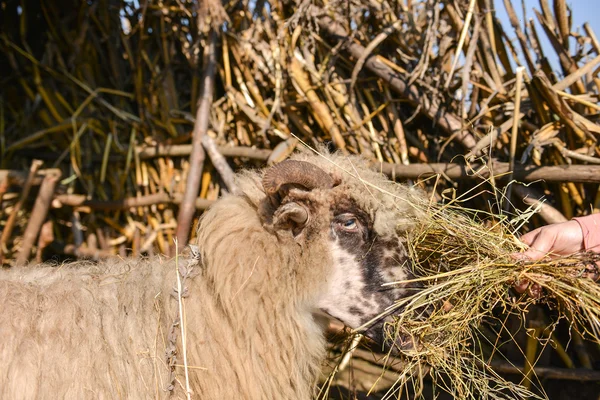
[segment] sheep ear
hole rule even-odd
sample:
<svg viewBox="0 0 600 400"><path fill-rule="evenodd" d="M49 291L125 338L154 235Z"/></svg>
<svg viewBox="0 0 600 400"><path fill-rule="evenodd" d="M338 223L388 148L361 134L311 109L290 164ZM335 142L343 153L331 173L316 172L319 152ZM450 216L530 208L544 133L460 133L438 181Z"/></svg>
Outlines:
<svg viewBox="0 0 600 400"><path fill-rule="evenodd" d="M309 211L302 205L295 202L289 202L279 207L276 211L273 218L273 225L279 229L291 229L294 236L298 235L302 230L308 221L309 217Z"/></svg>

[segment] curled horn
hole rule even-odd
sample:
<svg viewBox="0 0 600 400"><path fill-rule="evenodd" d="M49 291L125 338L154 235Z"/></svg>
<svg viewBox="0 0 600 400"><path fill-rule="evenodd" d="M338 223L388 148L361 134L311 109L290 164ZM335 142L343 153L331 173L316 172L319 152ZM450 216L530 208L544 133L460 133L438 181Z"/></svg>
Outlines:
<svg viewBox="0 0 600 400"><path fill-rule="evenodd" d="M328 189L334 187L334 180L330 175L320 168L308 162L293 160L286 160L268 169L265 174L262 181L263 187L268 196L274 196L284 184L295 184L300 185L309 190L317 188Z"/></svg>

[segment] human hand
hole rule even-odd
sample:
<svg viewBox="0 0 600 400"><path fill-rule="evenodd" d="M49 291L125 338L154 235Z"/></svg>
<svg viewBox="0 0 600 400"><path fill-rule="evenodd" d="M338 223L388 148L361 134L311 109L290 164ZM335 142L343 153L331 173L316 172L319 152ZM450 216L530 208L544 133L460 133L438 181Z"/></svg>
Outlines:
<svg viewBox="0 0 600 400"><path fill-rule="evenodd" d="M578 222L574 220L566 222L548 225L536 229L522 236L520 240L530 247L525 252L512 255L517 259L526 260L539 260L546 257L554 258L560 256L567 256L585 250L583 232Z"/></svg>
<svg viewBox="0 0 600 400"><path fill-rule="evenodd" d="M580 224L576 220L544 226L536 229L524 235L519 239L529 247L525 252L512 254L513 258L520 260L538 260L549 257L567 256L585 250L584 237ZM524 280L514 285L514 289L519 293L523 293L528 290L530 295L535 298L541 297L541 287L536 284L530 285L529 280Z"/></svg>

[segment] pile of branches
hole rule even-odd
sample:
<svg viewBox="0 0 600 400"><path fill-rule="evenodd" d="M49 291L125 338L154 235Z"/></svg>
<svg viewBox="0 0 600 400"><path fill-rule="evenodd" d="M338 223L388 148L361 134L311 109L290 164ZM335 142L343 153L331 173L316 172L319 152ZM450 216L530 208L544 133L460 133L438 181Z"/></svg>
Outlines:
<svg viewBox="0 0 600 400"><path fill-rule="evenodd" d="M430 191L434 200L454 198L480 184L482 194L463 204L492 214L517 212L533 206L539 212L523 225L524 230L600 210L600 98L600 43L589 25L571 27L570 10L564 0L542 0L520 21L510 0L503 1L511 26L501 25L493 0L346 1L272 0L219 2L215 0L142 2L117 0L44 2L30 1L4 3L0 39L0 231L0 259L6 264L65 257L103 258L112 255L173 254L175 240L187 244L201 211L224 192L236 192L232 171L281 161L299 146L327 143L331 150L362 154L395 180L411 182ZM540 45L546 38L552 47ZM589 359L580 365L592 367Z"/></svg>

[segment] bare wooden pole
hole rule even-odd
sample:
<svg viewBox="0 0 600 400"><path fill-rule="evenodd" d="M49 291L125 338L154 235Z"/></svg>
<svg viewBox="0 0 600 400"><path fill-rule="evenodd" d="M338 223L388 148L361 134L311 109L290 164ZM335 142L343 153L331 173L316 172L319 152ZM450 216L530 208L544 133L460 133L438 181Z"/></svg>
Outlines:
<svg viewBox="0 0 600 400"><path fill-rule="evenodd" d="M409 166L384 163L378 165L383 173L393 178L416 179L423 179L438 174L451 179L462 180L480 177L485 178L489 177L490 171L480 164L470 164L469 166L453 163L413 164ZM515 180L523 182L543 181L551 182L600 183L600 166L594 165L545 166L543 167L516 165L513 174ZM493 172L497 180L510 172L509 163L501 162L493 162Z"/></svg>
<svg viewBox="0 0 600 400"><path fill-rule="evenodd" d="M218 172L230 193L235 194L239 192L234 179L234 173L225 158L223 154L221 154L213 139L207 135L202 136L202 144L212 163Z"/></svg>
<svg viewBox="0 0 600 400"><path fill-rule="evenodd" d="M202 144L202 137L207 133L213 96L216 67L216 49L217 33L212 29L209 34L208 43L204 57L204 71L202 80L203 84L196 115L192 140L192 151L190 155L190 166L184 194L179 210L176 234L177 240L182 248L187 244L194 214L196 210L195 205L195 201L198 196L205 157L205 153Z"/></svg>
<svg viewBox="0 0 600 400"><path fill-rule="evenodd" d="M25 264L29 259L32 247L36 240L43 224L46 218L53 198L56 186L61 176L60 170L54 170L54 173L46 175L42 183L32 211L25 231L23 236L23 240L19 251L16 258L17 265Z"/></svg>
<svg viewBox="0 0 600 400"><path fill-rule="evenodd" d="M30 190L33 184L36 174L43 162L39 160L33 160L29 173L23 187L22 195L19 200L15 205L11 214L10 214L0 237L0 264L1 264L7 242L11 234L18 214L28 196ZM8 180L8 174L4 179Z"/></svg>
<svg viewBox="0 0 600 400"><path fill-rule="evenodd" d="M579 381L598 381L600 378L600 371L596 371L582 368L577 368L571 369L535 366L533 370L538 378ZM492 361L490 364L495 371L501 373L521 375L522 377L523 366L516 365L505 362Z"/></svg>
<svg viewBox="0 0 600 400"><path fill-rule="evenodd" d="M58 205L65 206L87 208L94 210L110 211L121 210L137 207L141 207L159 204L181 204L183 199L182 194L175 194L170 197L168 193L162 192L144 196L124 198L120 200L108 201L92 200L83 195L73 194L65 194L57 195L55 199ZM196 198L193 204L195 210L203 210L209 207L215 201L204 199Z"/></svg>

